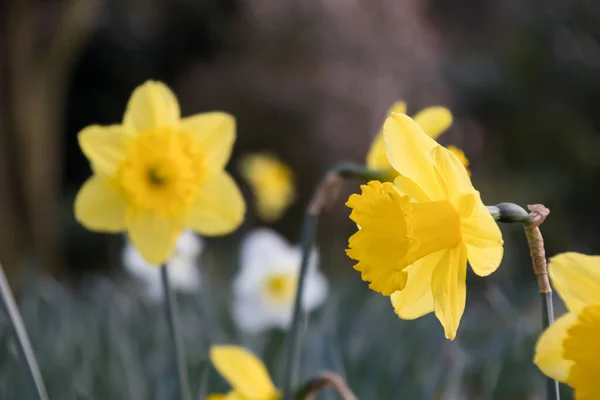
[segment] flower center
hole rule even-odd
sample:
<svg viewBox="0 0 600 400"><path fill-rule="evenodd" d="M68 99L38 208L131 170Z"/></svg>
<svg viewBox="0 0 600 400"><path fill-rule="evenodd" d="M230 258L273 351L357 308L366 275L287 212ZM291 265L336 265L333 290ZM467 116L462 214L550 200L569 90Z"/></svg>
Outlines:
<svg viewBox="0 0 600 400"><path fill-rule="evenodd" d="M297 283L298 279L296 275L283 273L275 273L265 278L264 289L265 296L271 301L275 303L282 304L290 303L294 299L297 287Z"/></svg>
<svg viewBox="0 0 600 400"><path fill-rule="evenodd" d="M138 209L155 212L162 215L176 215L185 212L187 208L193 204L198 193L198 187L204 175L204 159L202 153L188 133L170 128L159 128L142 132L135 136L128 148L125 159L120 166L117 177L117 181L132 205Z"/></svg>
<svg viewBox="0 0 600 400"><path fill-rule="evenodd" d="M600 369L600 305L591 305L584 308L579 314L577 323L570 328L567 333L567 337L563 343L564 353L565 359L574 361L570 371L567 383L575 389L575 397L583 399L600 399L600 382L598 379L598 372Z"/></svg>

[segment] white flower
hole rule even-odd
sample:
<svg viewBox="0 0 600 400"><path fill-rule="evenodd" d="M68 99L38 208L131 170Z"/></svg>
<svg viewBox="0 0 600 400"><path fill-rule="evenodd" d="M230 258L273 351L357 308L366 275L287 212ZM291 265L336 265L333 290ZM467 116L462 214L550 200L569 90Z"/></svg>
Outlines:
<svg viewBox="0 0 600 400"><path fill-rule="evenodd" d="M194 292L198 290L200 286L200 277L197 265L197 259L203 248L203 244L202 240L190 231L184 231L178 239L175 251L173 255L167 264L171 286L175 289L186 292ZM128 242L122 253L122 261L128 272L144 282L146 295L153 301L158 301L162 299L164 295L161 279L161 272L159 267L146 262L133 246Z"/></svg>
<svg viewBox="0 0 600 400"><path fill-rule="evenodd" d="M264 228L255 230L247 235L242 244L241 251L241 269L235 279L233 287L234 294L233 317L240 329L249 333L258 333L272 327L287 328L291 322L301 260L301 251L299 246L290 246L284 238L275 232ZM309 267L305 282L302 307L306 311L311 311L323 303L326 297L328 288L327 280L317 268L318 260L318 252L313 248L309 260Z"/></svg>

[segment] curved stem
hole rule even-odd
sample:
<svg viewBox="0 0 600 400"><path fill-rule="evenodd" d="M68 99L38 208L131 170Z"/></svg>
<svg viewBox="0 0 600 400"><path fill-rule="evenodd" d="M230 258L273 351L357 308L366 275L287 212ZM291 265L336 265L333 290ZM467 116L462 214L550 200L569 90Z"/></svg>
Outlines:
<svg viewBox="0 0 600 400"><path fill-rule="evenodd" d="M21 361L27 368L29 382L36 395L37 400L48 400L47 392L28 335L3 269L0 264L0 291L3 307L9 319L12 334L17 346L18 354Z"/></svg>

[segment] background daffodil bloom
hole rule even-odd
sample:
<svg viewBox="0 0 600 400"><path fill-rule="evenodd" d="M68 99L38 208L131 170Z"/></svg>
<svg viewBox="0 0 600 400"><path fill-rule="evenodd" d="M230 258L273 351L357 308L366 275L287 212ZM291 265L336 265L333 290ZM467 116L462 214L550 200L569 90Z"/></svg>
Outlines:
<svg viewBox="0 0 600 400"><path fill-rule="evenodd" d="M234 280L233 287L233 314L234 320L240 329L251 334L259 333L273 327L287 329L291 322L298 281L302 255L300 245L291 246L287 240L276 232L265 228L260 228L249 233L242 242L240 253L240 270ZM322 305L327 296L328 288L327 278L318 270L319 256L318 250L313 246L309 259L308 271L305 279L302 308L304 312L309 312Z"/></svg>
<svg viewBox="0 0 600 400"><path fill-rule="evenodd" d="M270 154L257 153L245 156L239 163L239 169L240 173L250 186L255 197L256 210L258 215L263 221L272 222L280 218L285 210L294 202L295 197L294 174L290 168L276 157Z"/></svg>
<svg viewBox="0 0 600 400"><path fill-rule="evenodd" d="M266 368L259 358L249 351L241 347L233 345L216 345L211 347L210 352L210 359L215 368L228 383L232 386L232 390L227 394L217 394L209 395L207 399L214 400L224 399L231 400L275 400L280 399L280 395L273 383Z"/></svg>
<svg viewBox="0 0 600 400"><path fill-rule="evenodd" d="M157 265L164 263L173 252L179 234L186 228L206 236L226 234L236 229L242 222L245 211L244 201L236 184L224 168L230 156L235 137L235 120L231 115L221 112L212 112L181 119L178 101L171 90L159 82L149 81L135 89L129 101L122 124L107 126L92 125L82 130L78 136L80 147L92 165L93 175L81 188L75 201L75 215L77 220L90 230L105 232L127 231L130 240L147 262Z"/></svg>
<svg viewBox="0 0 600 400"><path fill-rule="evenodd" d="M350 217L360 228L350 239L347 255L358 262L354 268L361 272L363 280L370 282L370 288L385 295L390 295L396 313L403 319L414 319L433 311L444 327L446 338L454 339L465 307L467 259L476 274L486 276L496 270L503 256L503 242L501 232L473 187L465 169L455 155L428 136L414 120L403 114L394 113L384 123L384 137L388 159L399 174L394 183L373 181L362 187L362 194L353 194L346 203L353 210Z"/></svg>
<svg viewBox="0 0 600 400"><path fill-rule="evenodd" d="M447 108L439 106L433 106L424 109L419 112L413 117L415 122L422 128L424 132L434 139L436 139L452 125L453 119L451 112ZM391 169L392 167L386 155L385 143L383 137L383 127L373 141L367 157L367 166L371 169L380 170ZM466 168L470 164L463 151L454 146L448 146L448 150L455 154ZM407 106L405 102L400 101L393 104L387 114L398 113L405 114Z"/></svg>
<svg viewBox="0 0 600 400"><path fill-rule="evenodd" d="M597 376L600 366L600 256L591 256L575 253L563 253L552 258L549 265L549 273L553 284L566 305L568 312L556 320L556 322L544 331L537 343L534 361L543 373L574 388L576 400L585 400L600 399L600 381Z"/></svg>

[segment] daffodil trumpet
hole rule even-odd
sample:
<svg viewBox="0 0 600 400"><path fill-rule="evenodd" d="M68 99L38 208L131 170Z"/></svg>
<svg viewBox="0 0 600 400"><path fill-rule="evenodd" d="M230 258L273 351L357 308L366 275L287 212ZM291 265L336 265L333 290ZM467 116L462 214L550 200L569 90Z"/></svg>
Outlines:
<svg viewBox="0 0 600 400"><path fill-rule="evenodd" d="M17 348L19 358L21 359L21 363L27 367L28 377L31 388L35 392L37 400L48 400L48 396L39 368L34 352L17 305L7 280L1 264L0 265L0 295L5 313L8 318L11 329L11 333Z"/></svg>

